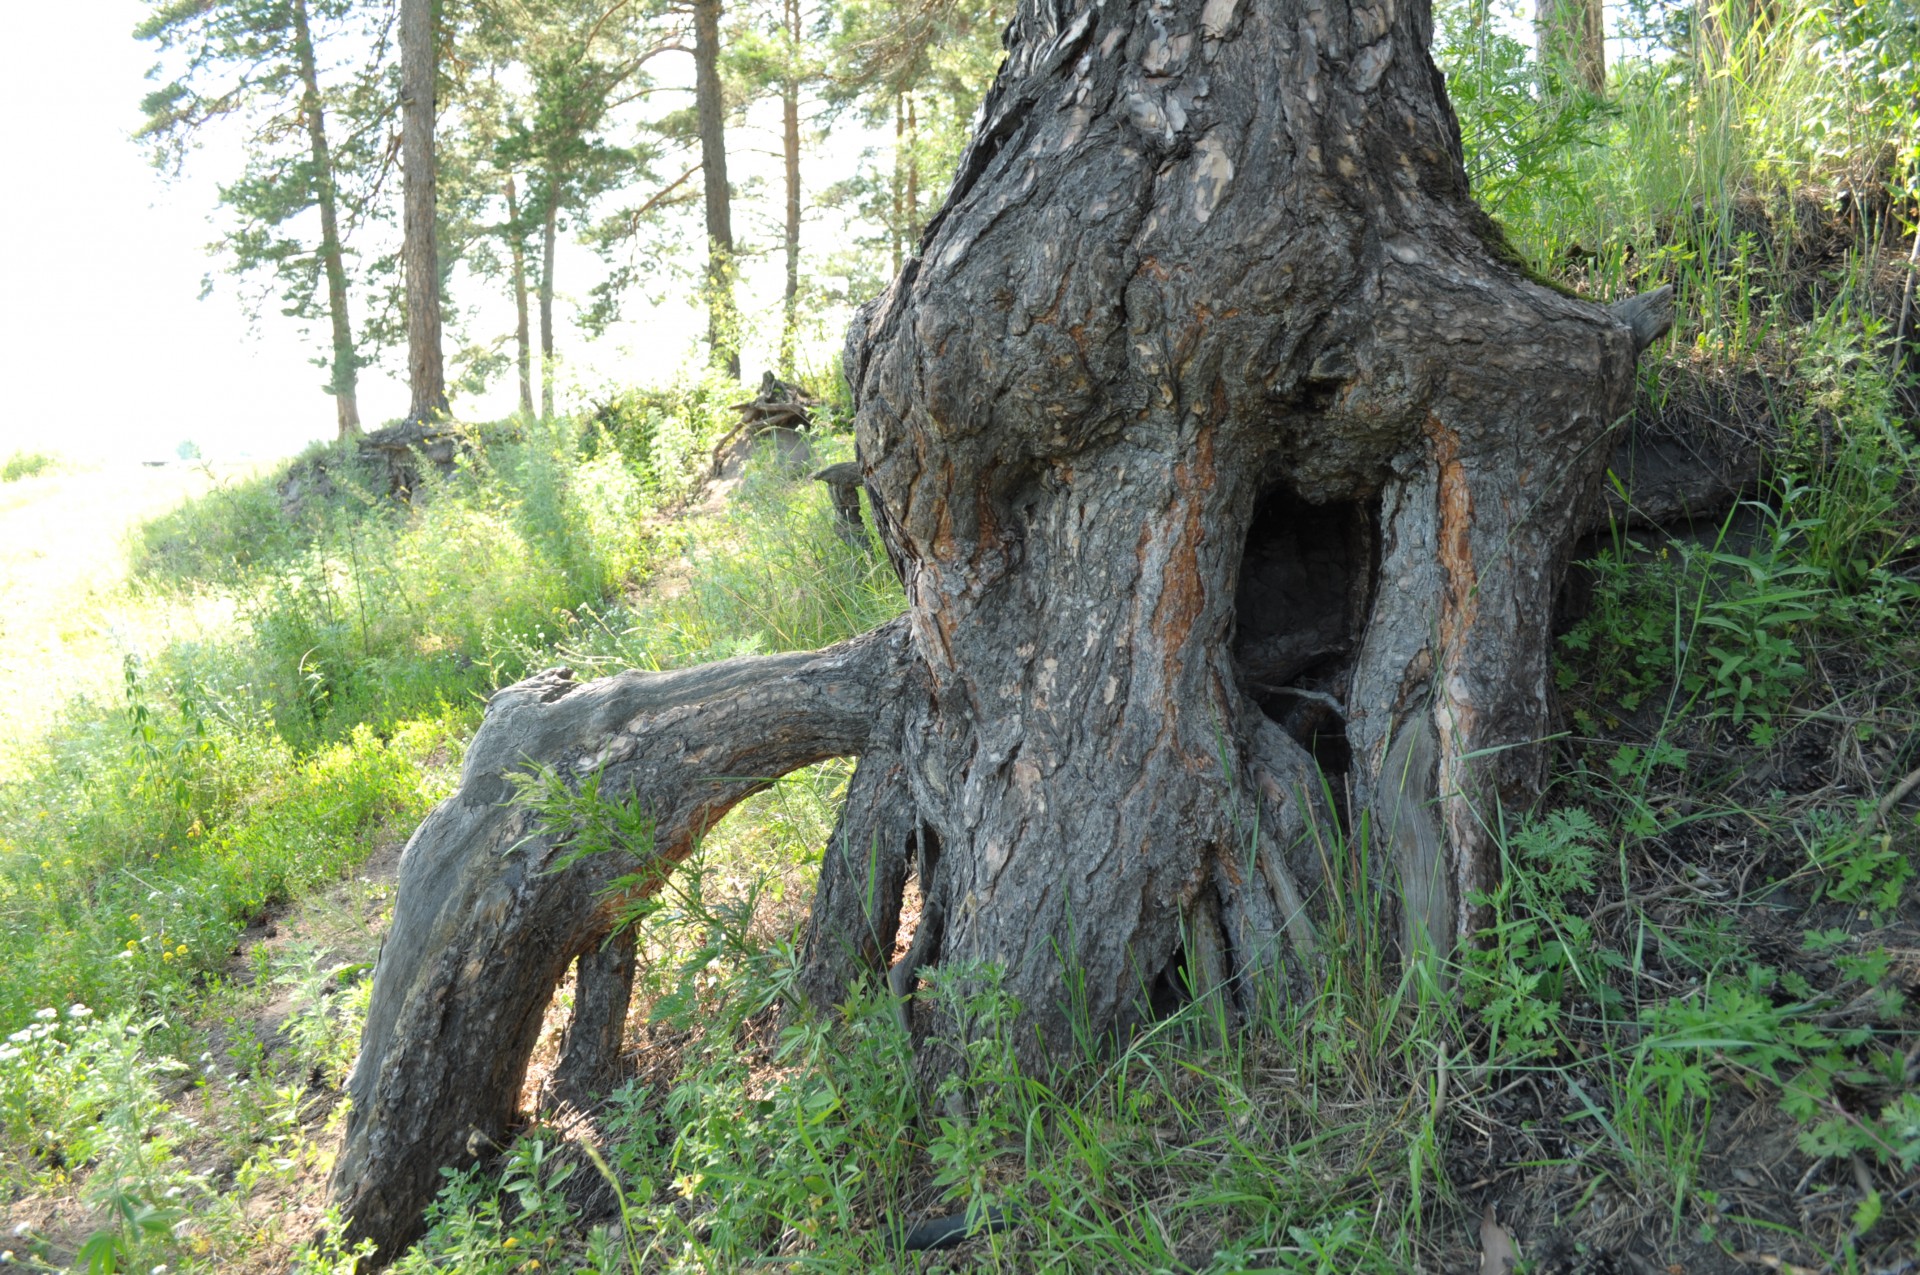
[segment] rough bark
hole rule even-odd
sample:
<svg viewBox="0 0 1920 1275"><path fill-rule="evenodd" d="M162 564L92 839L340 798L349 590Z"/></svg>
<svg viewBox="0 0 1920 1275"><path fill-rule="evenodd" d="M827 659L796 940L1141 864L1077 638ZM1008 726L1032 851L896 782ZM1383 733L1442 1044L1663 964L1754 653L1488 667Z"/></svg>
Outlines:
<svg viewBox="0 0 1920 1275"><path fill-rule="evenodd" d="M634 979L637 945L632 928L623 926L577 957L575 992L570 1020L561 1044L562 1059L552 1078L549 1096L554 1102L584 1107L612 1087L619 1073L620 1056Z"/></svg>
<svg viewBox="0 0 1920 1275"><path fill-rule="evenodd" d="M708 341L714 360L737 380L741 374L733 290L734 253L725 144L725 106L719 72L721 0L691 0L695 38L696 112L701 149L708 251L707 279L709 320Z"/></svg>
<svg viewBox="0 0 1920 1275"><path fill-rule="evenodd" d="M497 694L469 750L459 791L425 820L403 853L392 930L379 958L360 1055L346 1088L354 1101L332 1184L350 1238L371 1237L389 1259L416 1236L444 1165L463 1163L506 1138L544 1011L568 965L585 955L582 984L599 983L596 994L578 998L570 1040L582 1058L562 1061L562 1077L599 1072L625 999L607 989L623 967L599 952L622 904L651 891L728 809L784 773L832 757L862 753L907 678L905 630L897 623L822 652L746 658L670 673L629 673L589 683L575 683L567 670L551 670ZM651 844L593 856L559 872L552 869L567 845L523 807L509 804L507 774L545 765L574 780L598 771L602 798L639 800L655 823ZM637 876L641 883L613 892L614 881Z"/></svg>
<svg viewBox="0 0 1920 1275"><path fill-rule="evenodd" d="M1044 1054L1083 1030L1111 1032L1150 1012L1155 985L1225 991L1246 1009L1262 968L1307 980L1319 863L1349 854L1362 826L1389 852L1405 944L1445 952L1482 923L1471 894L1493 884L1493 807L1528 803L1542 780L1551 603L1574 529L1607 453L1601 439L1627 409L1637 342L1630 323L1524 279L1467 193L1456 126L1430 59L1426 5L1211 3L1025 7L946 206L894 286L855 321L846 358L869 494L904 583L930 693L907 708L904 757L917 818L941 847L926 906L944 922L925 960L998 964ZM1351 802L1315 812L1322 765Z"/></svg>
<svg viewBox="0 0 1920 1275"><path fill-rule="evenodd" d="M877 529L908 594L904 620L834 650L576 686L551 675L502 693L469 754L459 794L422 825L404 859L393 934L380 962L336 1185L350 1229L392 1247L413 1234L439 1165L464 1158L468 1128L496 1138L509 1118L545 997L570 960L606 933L615 873L665 870L714 817L767 777L830 754L862 757L822 870L803 981L823 1004L888 961L909 869L924 898L913 943L888 976L905 999L929 965L994 966L1024 1015L1013 1035L1035 1065L1108 1037L1188 995L1242 1015L1268 990L1312 994L1328 893L1368 863L1397 899L1401 948L1446 954L1484 923L1473 897L1493 884L1496 806L1523 807L1541 788L1553 595L1631 393L1634 357L1669 321L1665 295L1606 310L1531 283L1467 193L1456 126L1430 59L1427 5L1340 0L1163 0L1132 6L1027 1L1009 28L1009 53L944 207L888 292L861 311L847 339L860 465ZM611 855L546 875L559 847L499 800L527 757L643 795L660 823L650 857ZM959 1026L902 1005L930 1068Z"/></svg>
<svg viewBox="0 0 1920 1275"><path fill-rule="evenodd" d="M509 174L506 184L506 197L509 214L509 233L511 237L511 263L516 319L515 333L517 362L519 411L530 418L533 412L530 328L524 240L520 227L518 197L514 178Z"/></svg>
<svg viewBox="0 0 1920 1275"><path fill-rule="evenodd" d="M543 219L542 238L542 265L538 296L541 355L541 409L543 418L552 418L555 403L554 384L556 365L553 306L554 298L554 277L557 241L557 222L560 198L560 186L557 174L548 173L548 196Z"/></svg>
<svg viewBox="0 0 1920 1275"><path fill-rule="evenodd" d="M406 307L409 351L410 421L423 422L445 415L447 408L441 343L440 280L437 244L436 164L434 135L436 116L437 47L434 0L400 0L402 142L404 175L403 247L406 281Z"/></svg>
<svg viewBox="0 0 1920 1275"><path fill-rule="evenodd" d="M321 227L320 257L327 286L331 342L329 391L336 401L337 437L344 439L361 431L357 400L357 360L352 336L342 246L338 226L338 194L319 87L317 65L305 0L295 0L292 10L295 50L303 91L302 113L306 123Z"/></svg>

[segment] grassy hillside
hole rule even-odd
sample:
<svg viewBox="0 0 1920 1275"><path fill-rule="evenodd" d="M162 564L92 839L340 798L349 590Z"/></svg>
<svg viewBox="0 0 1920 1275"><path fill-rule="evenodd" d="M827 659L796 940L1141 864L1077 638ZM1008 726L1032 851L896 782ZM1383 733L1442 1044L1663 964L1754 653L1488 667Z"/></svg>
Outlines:
<svg viewBox="0 0 1920 1275"><path fill-rule="evenodd" d="M1505 847L1493 927L1453 963L1394 964L1362 826L1332 844L1324 992L1233 1025L1202 999L1117 1050L1092 1047L1039 1076L1013 1063L1009 1006L990 969L942 970L931 992L974 1029L948 1093L921 1107L891 1002L872 989L829 1020L791 1008L795 937L847 768L833 763L790 777L727 818L642 917L632 1079L589 1113L543 1106L538 1053L526 1131L478 1170L449 1175L428 1236L399 1269L467 1272L925 1268L1316 1272L1466 1270L1511 1248L1535 1271L1903 1270L1920 1260L1920 451L1910 252L1916 219L1914 28L1903 10L1797 7L1752 30L1721 14L1718 42L1619 68L1608 100L1543 96L1523 50L1444 10L1441 43L1479 189L1532 269L1600 300L1671 281L1682 323L1647 359L1635 429L1662 441L1750 450L1761 463L1733 508L1655 528L1618 475L1619 520L1582 552L1557 654L1562 717L1553 788L1540 811L1489 811ZM629 394L591 418L474 428L461 463L399 502L342 453L314 452L285 474L223 475L119 544L92 528L79 540L48 509L139 501L92 475L36 475L0 488L1 546L12 608L0 633L7 727L0 763L0 1129L12 1259L29 1269L347 1271L349 1256L309 1247L396 845L450 783L486 693L539 667L666 667L743 652L811 648L870 627L902 605L884 556L839 541L823 487L756 463L726 501L689 498L739 387L702 382ZM983 1232L945 1257L903 1252L906 1226L958 1212ZM838 417L822 425L822 463L852 454ZM29 508L14 491L78 483Z"/></svg>

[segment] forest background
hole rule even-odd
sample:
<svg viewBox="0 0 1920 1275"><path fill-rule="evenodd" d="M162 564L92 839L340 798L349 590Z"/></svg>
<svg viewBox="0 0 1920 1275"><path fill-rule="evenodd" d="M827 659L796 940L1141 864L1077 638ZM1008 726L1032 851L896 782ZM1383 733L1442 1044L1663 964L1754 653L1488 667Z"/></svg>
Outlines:
<svg viewBox="0 0 1920 1275"><path fill-rule="evenodd" d="M33 1269L345 1269L315 1232L397 846L453 779L487 692L554 662L597 671L820 646L878 623L902 605L885 557L838 534L826 490L760 453L720 500L710 457L763 368L790 372L817 401L811 448L819 465L852 455L835 354L848 307L884 286L935 207L995 64L1004 11L984 2L737 6L720 22L738 317L715 327L688 8L556 1L448 6L441 16L442 255L451 413L468 450L399 499L346 439L291 468L208 463L340 433L339 389L355 384L364 429L404 414L394 11L346 0L84 6L109 31L7 43L9 118L65 120L124 150L82 150L59 125L20 130L20 156L49 199L5 202L24 282L8 312L8 357L31 394L5 422L0 651L0 1168L11 1262ZM844 1270L911 1264L898 1232L928 1214L1000 1221L951 1260L987 1269L1454 1270L1522 1248L1536 1270L1912 1269L1920 1260L1920 926L1915 925L1917 620L1914 283L1920 15L1899 0L1701 4L1558 7L1536 42L1532 15L1442 4L1436 37L1477 194L1539 275L1601 301L1672 282L1682 318L1643 376L1644 419L1754 460L1725 503L1674 534L1628 514L1583 552L1584 609L1560 637L1564 776L1540 814L1509 829L1498 925L1454 974L1464 1006L1387 961L1363 890L1331 955L1326 999L1227 1034L1198 1001L1132 1048L1054 1077L1022 1074L990 1029L1006 1010L982 992L955 1009L987 1025L968 1083L993 1097L967 1122L919 1110L881 997L832 1024L776 1014L845 766L798 774L731 817L645 917L632 1081L591 1112L560 1113L531 1082L527 1136L450 1179L411 1269L730 1269L771 1256ZM796 94L803 189L790 311L782 92ZM339 357L318 197L334 187L350 334ZM130 159L180 173L153 218L112 168ZM207 273L217 302L194 319L144 301L132 278L187 296ZM541 357L541 282L554 283L553 359ZM306 500L285 481L320 464L336 483ZM317 94L305 92L295 13L309 26ZM207 21L228 21L197 73L190 56ZM315 99L337 168L314 167ZM144 473L93 461L174 458ZM516 250L529 319L516 334Z"/></svg>

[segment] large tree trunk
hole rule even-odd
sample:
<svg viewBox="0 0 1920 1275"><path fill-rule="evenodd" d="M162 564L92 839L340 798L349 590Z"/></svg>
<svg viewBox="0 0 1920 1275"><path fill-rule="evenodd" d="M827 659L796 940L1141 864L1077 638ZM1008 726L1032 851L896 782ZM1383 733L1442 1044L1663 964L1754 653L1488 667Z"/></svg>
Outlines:
<svg viewBox="0 0 1920 1275"><path fill-rule="evenodd" d="M691 0L695 38L696 110L701 147L708 253L706 286L709 315L708 340L713 359L737 381L741 372L733 283L734 253L724 132L725 106L719 72L719 36L720 0Z"/></svg>
<svg viewBox="0 0 1920 1275"><path fill-rule="evenodd" d="M1142 988L1223 985L1244 1008L1266 972L1306 977L1320 873L1365 837L1401 899L1404 945L1447 952L1484 920L1472 898L1493 883L1495 805L1524 806L1538 793L1548 721L1549 615L1576 521L1607 455L1599 441L1628 408L1637 336L1625 320L1527 281L1467 192L1456 125L1429 57L1428 6L1291 1L1114 7L1023 5L980 127L917 257L853 325L846 358L868 491L905 586L929 693L908 709L903 757L917 823L939 850L922 889L936 926L922 959L997 965L1029 1021L1015 1038L1058 1049L1079 1028L1100 1036L1149 1012ZM1344 809L1315 811L1324 767Z"/></svg>
<svg viewBox="0 0 1920 1275"><path fill-rule="evenodd" d="M509 174L506 184L506 197L509 214L509 232L511 239L511 263L516 321L515 331L519 410L526 418L533 415L530 328L525 253L525 240L521 230L516 186L513 176Z"/></svg>
<svg viewBox="0 0 1920 1275"><path fill-rule="evenodd" d="M437 247L435 128L436 106L437 50L433 0L400 0L401 91L404 180L403 229L411 402L409 420L425 422L445 415L447 406L441 345L440 281Z"/></svg>
<svg viewBox="0 0 1920 1275"><path fill-rule="evenodd" d="M332 348L329 389L336 402L337 436L343 439L362 431L357 404L357 360L351 330L346 277L338 225L336 180L326 131L314 48L305 0L295 0L292 11L297 59L303 87L303 114L307 127L322 232L320 255L327 286Z"/></svg>
<svg viewBox="0 0 1920 1275"><path fill-rule="evenodd" d="M378 969L337 1186L350 1228L391 1248L414 1232L440 1163L461 1159L468 1129L497 1138L511 1112L543 1000L570 960L604 935L613 901L595 892L624 870L666 871L697 830L759 781L823 755L861 755L821 872L803 984L824 1005L889 961L909 859L924 899L913 945L889 979L904 999L929 964L995 968L1023 1014L1013 1036L1034 1063L1119 1033L1182 995L1215 996L1229 1014L1313 983L1329 885L1368 867L1397 900L1402 950L1446 954L1484 923L1475 895L1493 884L1498 806L1523 807L1541 788L1552 595L1630 394L1635 355L1667 325L1664 292L1606 311L1529 282L1467 193L1455 123L1429 58L1427 6L1360 7L1349 0L1208 1L1096 7L1027 0L946 205L890 290L860 313L847 340L860 461L875 518L909 600L904 621L818 656L783 656L575 687L549 677L503 692L468 757L459 794L423 824L404 860L394 928ZM558 847L499 799L527 757L638 795L660 828L648 858L612 856L541 876ZM960 1026L902 1007L930 1069Z"/></svg>

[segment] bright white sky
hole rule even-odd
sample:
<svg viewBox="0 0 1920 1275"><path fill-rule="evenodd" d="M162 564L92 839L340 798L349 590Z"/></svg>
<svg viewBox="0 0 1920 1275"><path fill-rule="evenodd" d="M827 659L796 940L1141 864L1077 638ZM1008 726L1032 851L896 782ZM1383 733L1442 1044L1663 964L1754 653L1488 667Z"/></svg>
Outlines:
<svg viewBox="0 0 1920 1275"><path fill-rule="evenodd" d="M169 458L188 439L214 458L283 456L334 432L333 402L319 390L325 374L309 362L319 347L270 307L256 331L226 275L206 301L198 300L202 279L215 264L202 248L214 235L215 184L239 170L233 152L210 148L189 159L186 177L168 186L130 140L153 51L129 35L145 10L139 0L64 0L51 4L9 3L0 37L0 113L9 123L4 153L8 190L0 205L0 239L8 254L7 304L0 308L0 375L7 407L0 415L0 458L22 447L107 459ZM630 298L629 321L590 347L569 329L571 314L600 271L591 253L570 244L558 263L562 352L572 357L562 383L585 388L657 381L691 358L704 331L704 315L675 298L656 308ZM404 351L392 351L360 379L360 412L369 429L405 413ZM742 307L767 315L775 304L778 265L770 260L749 274ZM513 406L511 381L503 378L485 398L456 403L457 414L475 420L505 415ZM755 169L753 150L766 145L743 130L731 149L736 186ZM754 382L767 357L764 342L748 345L745 373ZM511 331L506 299L482 327ZM751 216L736 205L736 234Z"/></svg>

